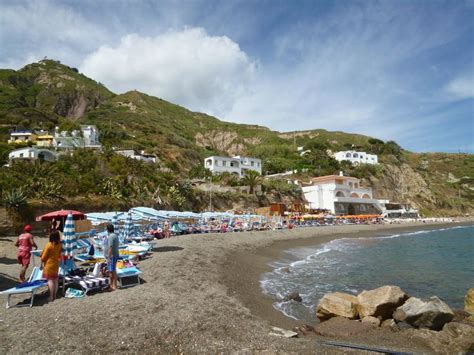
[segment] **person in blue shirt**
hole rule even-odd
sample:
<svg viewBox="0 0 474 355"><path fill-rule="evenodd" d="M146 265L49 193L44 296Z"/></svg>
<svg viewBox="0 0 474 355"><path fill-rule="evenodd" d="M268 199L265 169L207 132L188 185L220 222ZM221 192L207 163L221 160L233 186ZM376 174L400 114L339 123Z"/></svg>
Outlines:
<svg viewBox="0 0 474 355"><path fill-rule="evenodd" d="M108 234L107 239L108 249L106 259L107 257L107 265L110 277L110 290L117 290L117 278L116 265L119 258L119 240L118 236L114 232L114 227L111 223L106 226Z"/></svg>

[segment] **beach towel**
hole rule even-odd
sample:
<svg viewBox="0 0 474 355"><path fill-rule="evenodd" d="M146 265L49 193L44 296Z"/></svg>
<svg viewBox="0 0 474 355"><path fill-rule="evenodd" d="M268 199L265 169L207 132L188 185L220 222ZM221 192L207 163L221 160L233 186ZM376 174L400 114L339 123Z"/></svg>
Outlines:
<svg viewBox="0 0 474 355"><path fill-rule="evenodd" d="M65 296L65 298L81 298L85 296L85 292L83 291L72 288L68 288L66 291Z"/></svg>

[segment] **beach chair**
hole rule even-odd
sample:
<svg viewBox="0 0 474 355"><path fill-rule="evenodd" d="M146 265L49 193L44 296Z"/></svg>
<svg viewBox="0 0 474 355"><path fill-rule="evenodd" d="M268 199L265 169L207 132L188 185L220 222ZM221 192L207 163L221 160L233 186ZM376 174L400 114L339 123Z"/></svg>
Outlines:
<svg viewBox="0 0 474 355"><path fill-rule="evenodd" d="M117 269L117 278L119 285L120 288L125 288L137 285L141 284L140 283L140 276L142 273L137 267L133 266L134 267L118 268ZM132 280L130 281L132 282L126 282L128 283L124 284L124 279Z"/></svg>
<svg viewBox="0 0 474 355"><path fill-rule="evenodd" d="M99 277L91 275L73 275L78 269L73 260L68 258L60 268L60 273L64 278L64 282L65 286L77 286L81 288L86 294L91 291L101 290L107 288L109 285L109 278Z"/></svg>
<svg viewBox="0 0 474 355"><path fill-rule="evenodd" d="M7 295L7 300L6 307L7 309L11 307L10 302L10 298L12 295L25 294L31 294L31 300L29 304L17 304L18 307L25 306L32 307L34 302L34 297L38 291L46 286L47 288L47 281L42 278L42 272L39 267L34 267L32 273L29 278L27 283L20 284L17 286L0 292L3 295Z"/></svg>

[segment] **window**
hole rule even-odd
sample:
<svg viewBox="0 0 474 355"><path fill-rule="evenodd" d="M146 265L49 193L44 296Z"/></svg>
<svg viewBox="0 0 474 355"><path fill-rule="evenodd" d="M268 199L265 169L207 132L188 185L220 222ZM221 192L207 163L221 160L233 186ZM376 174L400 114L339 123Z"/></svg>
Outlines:
<svg viewBox="0 0 474 355"><path fill-rule="evenodd" d="M349 158L351 157L351 153L346 153L346 157Z"/></svg>
<svg viewBox="0 0 474 355"><path fill-rule="evenodd" d="M212 160L207 160L206 162L206 166L211 166L212 164Z"/></svg>
<svg viewBox="0 0 474 355"><path fill-rule="evenodd" d="M20 158L24 157L24 154L22 153L21 152L19 156Z"/></svg>
<svg viewBox="0 0 474 355"><path fill-rule="evenodd" d="M227 164L227 163L224 159L222 163L224 163L221 165L226 166Z"/></svg>
<svg viewBox="0 0 474 355"><path fill-rule="evenodd" d="M358 154L356 153L354 153L353 156L354 158L358 158Z"/></svg>
<svg viewBox="0 0 474 355"><path fill-rule="evenodd" d="M251 161L251 165L253 168L254 164L254 161Z"/></svg>

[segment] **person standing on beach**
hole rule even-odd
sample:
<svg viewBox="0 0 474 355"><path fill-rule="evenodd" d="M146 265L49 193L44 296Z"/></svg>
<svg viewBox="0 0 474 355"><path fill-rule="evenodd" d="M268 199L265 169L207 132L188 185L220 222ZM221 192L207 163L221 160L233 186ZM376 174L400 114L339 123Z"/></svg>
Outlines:
<svg viewBox="0 0 474 355"><path fill-rule="evenodd" d="M33 247L36 249L38 248L31 233L32 227L29 225L25 225L24 229L22 234L20 234L15 244L16 247L18 247L17 256L18 263L21 265L20 274L19 278L21 282L25 282L25 275L30 263L31 255L31 251Z"/></svg>
<svg viewBox="0 0 474 355"><path fill-rule="evenodd" d="M59 267L59 263L61 256L61 252L62 248L60 240L60 235L59 231L55 230L50 233L49 240L43 251L41 255L41 259L43 266L43 278L47 279L49 292L49 301L55 301L58 289Z"/></svg>
<svg viewBox="0 0 474 355"><path fill-rule="evenodd" d="M114 232L114 227L111 223L106 226L108 234L107 239L108 250L107 257L107 265L110 276L110 290L117 290L117 278L116 265L119 258L119 241L118 237Z"/></svg>

